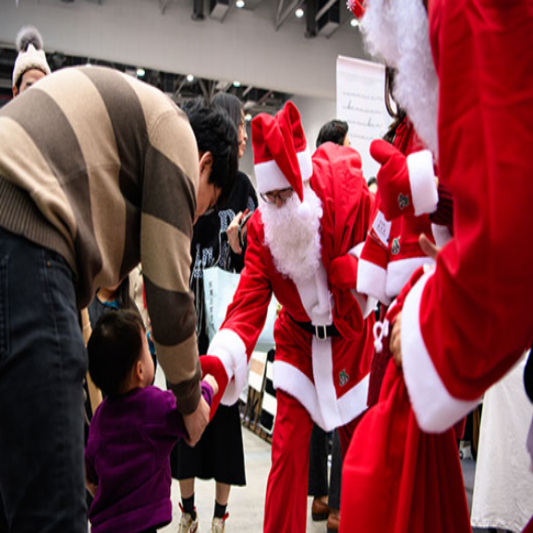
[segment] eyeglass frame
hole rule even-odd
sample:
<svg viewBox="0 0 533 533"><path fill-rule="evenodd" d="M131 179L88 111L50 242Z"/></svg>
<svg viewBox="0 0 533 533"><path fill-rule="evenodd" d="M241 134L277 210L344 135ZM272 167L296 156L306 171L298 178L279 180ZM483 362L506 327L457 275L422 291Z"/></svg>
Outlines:
<svg viewBox="0 0 533 533"><path fill-rule="evenodd" d="M287 187L289 188L282 189L275 193L271 192L264 193L260 193L261 198L268 204L275 204L278 199L285 203L292 196L295 191L292 187ZM271 195L272 199L269 198Z"/></svg>

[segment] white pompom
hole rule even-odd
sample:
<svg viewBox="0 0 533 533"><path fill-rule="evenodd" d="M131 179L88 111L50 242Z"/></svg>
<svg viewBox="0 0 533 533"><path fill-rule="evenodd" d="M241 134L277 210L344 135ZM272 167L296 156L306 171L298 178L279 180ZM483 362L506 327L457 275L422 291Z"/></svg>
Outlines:
<svg viewBox="0 0 533 533"><path fill-rule="evenodd" d="M311 216L311 211L310 207L308 203L304 201L298 207L298 215L302 220L307 221L305 220L310 220Z"/></svg>

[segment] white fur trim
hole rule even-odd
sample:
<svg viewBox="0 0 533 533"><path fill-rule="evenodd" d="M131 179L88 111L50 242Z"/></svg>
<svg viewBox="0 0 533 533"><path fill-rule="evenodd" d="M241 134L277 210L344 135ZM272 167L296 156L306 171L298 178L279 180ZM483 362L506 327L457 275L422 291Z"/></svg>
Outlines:
<svg viewBox="0 0 533 533"><path fill-rule="evenodd" d="M437 186L435 180L433 165L433 156L429 150L424 150L410 154L407 158L407 163L414 210L416 217L427 213L431 213L436 210L438 199Z"/></svg>
<svg viewBox="0 0 533 533"><path fill-rule="evenodd" d="M332 316L330 296L327 284L327 277L324 266L321 263L314 276L304 281L297 281L293 280L299 294L303 306L311 321L315 325L328 325L332 323Z"/></svg>
<svg viewBox="0 0 533 533"><path fill-rule="evenodd" d="M440 433L445 431L467 414L478 405L479 401L466 401L454 398L449 394L435 368L423 340L419 322L420 302L425 285L434 271L426 273L422 276L409 293L405 301L402 313L401 334L401 345L404 376L414 413L421 429L426 432L433 433Z"/></svg>
<svg viewBox="0 0 533 533"><path fill-rule="evenodd" d="M377 304L377 298L369 296L365 293L359 293L356 288L351 290L352 294L356 300L362 313L364 319L366 319L374 310ZM360 260L361 253L364 246L364 241L350 249L348 253L359 260ZM358 270L359 272L359 265Z"/></svg>
<svg viewBox="0 0 533 533"><path fill-rule="evenodd" d="M389 262L387 269L387 275L385 293L391 299L396 297L404 286L409 280L411 276L417 268L426 264L430 265L434 265L434 260L429 257L413 257Z"/></svg>
<svg viewBox="0 0 533 533"><path fill-rule="evenodd" d="M442 248L450 239L451 241L452 236L447 226L432 224L431 226L436 245L438 248Z"/></svg>
<svg viewBox="0 0 533 533"><path fill-rule="evenodd" d="M228 376L228 385L220 402L225 405L232 405L237 401L246 381L248 368L245 344L239 336L235 332L230 329L221 329L215 335L209 346L207 353L209 355L217 356L223 364Z"/></svg>
<svg viewBox="0 0 533 533"><path fill-rule="evenodd" d="M275 388L282 390L298 400L305 408L315 423L326 431L332 431L336 426L332 424L332 420L324 421L315 386L309 378L297 368L285 361L275 361L273 367L274 376L273 383ZM366 377L336 402L338 414L335 419L344 425L350 422L366 409L369 376Z"/></svg>
<svg viewBox="0 0 533 533"><path fill-rule="evenodd" d="M275 160L254 164L257 186L257 190L260 194L275 190L284 189L292 186L283 173ZM296 154L298 159L301 174L303 182L307 181L312 175L313 171L311 155L308 147L306 149Z"/></svg>
<svg viewBox="0 0 533 533"><path fill-rule="evenodd" d="M390 299L386 294L385 290L387 277L387 271L373 263L365 260L360 259L358 265L357 288L357 293L366 294L373 297L386 305L390 304Z"/></svg>
<svg viewBox="0 0 533 533"><path fill-rule="evenodd" d="M333 364L332 343L331 339L319 340L314 335L312 338L312 355L313 377L314 377L320 412L325 424L333 428L341 425L340 415L337 407L337 396L333 379ZM324 429L329 432L329 427Z"/></svg>

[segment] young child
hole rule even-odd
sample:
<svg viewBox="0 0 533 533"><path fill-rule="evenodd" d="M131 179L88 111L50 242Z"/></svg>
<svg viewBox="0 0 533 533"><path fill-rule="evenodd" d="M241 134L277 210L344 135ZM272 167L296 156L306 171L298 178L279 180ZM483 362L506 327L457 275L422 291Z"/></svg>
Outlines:
<svg viewBox="0 0 533 533"><path fill-rule="evenodd" d="M104 314L97 323L88 344L89 372L94 382L107 396L96 411L91 422L85 456L87 487L95 498L88 513L93 533L119 532L136 533L152 533L172 520L171 488L170 452L178 439L187 435L182 416L176 409L173 393L151 386L154 376L154 364L149 350L143 323L139 314L128 309ZM209 375L202 383L202 394L209 404L217 390L216 381Z"/></svg>

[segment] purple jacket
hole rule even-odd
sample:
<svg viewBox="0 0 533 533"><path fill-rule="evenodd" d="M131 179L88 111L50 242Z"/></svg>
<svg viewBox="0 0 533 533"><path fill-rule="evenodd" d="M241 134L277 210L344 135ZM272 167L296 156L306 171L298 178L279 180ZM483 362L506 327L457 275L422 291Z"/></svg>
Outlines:
<svg viewBox="0 0 533 533"><path fill-rule="evenodd" d="M187 434L182 416L176 409L174 393L151 387L136 389L119 398L106 398L95 412L91 422L85 454L87 478L98 485L98 490L89 511L89 517L93 533L133 533L170 523L172 518L171 489L171 477L169 455L177 440ZM202 381L202 395L210 405L213 394L212 387Z"/></svg>

